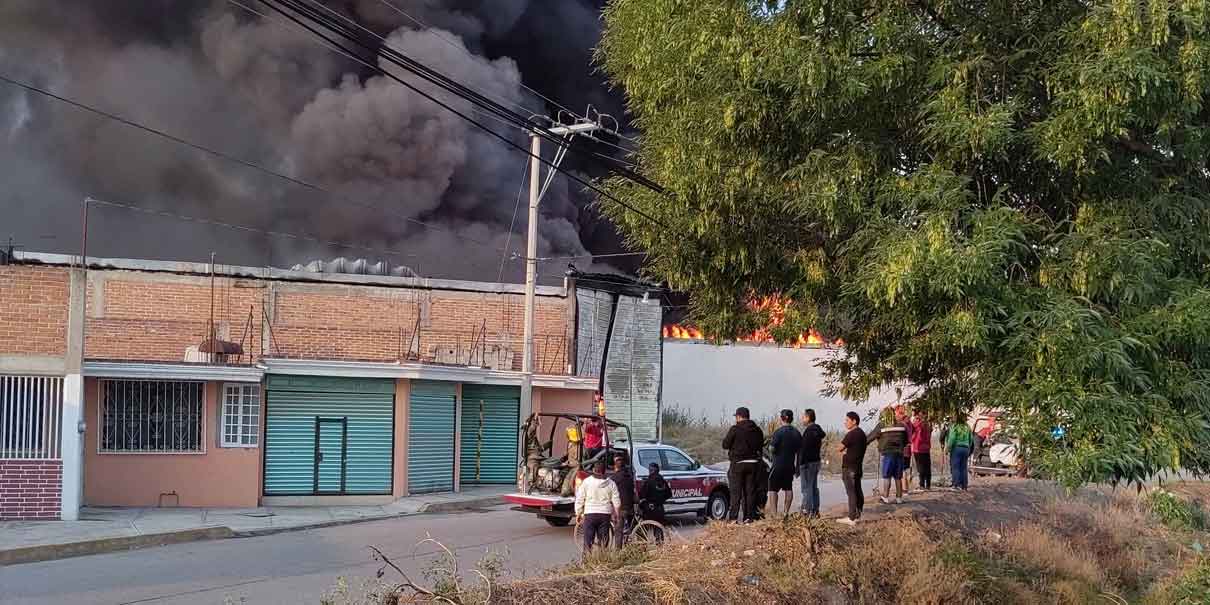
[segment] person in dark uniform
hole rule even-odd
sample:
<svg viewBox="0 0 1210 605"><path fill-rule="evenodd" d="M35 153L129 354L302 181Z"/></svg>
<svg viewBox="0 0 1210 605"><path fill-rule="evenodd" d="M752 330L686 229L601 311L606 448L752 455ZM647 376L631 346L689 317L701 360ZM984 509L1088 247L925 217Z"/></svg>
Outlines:
<svg viewBox="0 0 1210 605"><path fill-rule="evenodd" d="M779 414L781 425L773 434L770 444L772 456L772 465L769 476L768 495L768 510L767 515L771 518L778 513L778 493L784 494L784 508L782 514L787 516L791 511L794 489L793 483L797 470L797 458L801 448L802 436L793 425L795 413L788 409L782 409Z"/></svg>
<svg viewBox="0 0 1210 605"><path fill-rule="evenodd" d="M743 518L746 522L756 519L758 476L760 469L761 453L764 443L764 433L750 418L750 413L747 407L740 406L735 411L735 423L729 430L722 442L722 448L728 451L729 462L728 479L733 496L729 505L728 520L739 521L742 501Z"/></svg>
<svg viewBox="0 0 1210 605"><path fill-rule="evenodd" d="M636 493L633 472L629 466L626 454L622 453L616 453L613 459L613 471L610 478L618 488L621 504L619 515L622 519L615 527L615 544L619 549L624 546L627 537L633 528Z"/></svg>
<svg viewBox="0 0 1210 605"><path fill-rule="evenodd" d="M640 490L639 497L639 505L640 513L643 519L656 522L662 525L665 523L665 514L664 503L672 497L671 487L667 481L660 473L660 468L658 464L653 462L648 467L649 473ZM657 543L662 543L664 538L663 530L656 532L655 539Z"/></svg>
<svg viewBox="0 0 1210 605"><path fill-rule="evenodd" d="M641 513L644 520L651 520L663 524L665 520L664 504L672 497L672 491L668 482L660 473L660 466L654 462L649 465L649 474L640 491L639 500Z"/></svg>

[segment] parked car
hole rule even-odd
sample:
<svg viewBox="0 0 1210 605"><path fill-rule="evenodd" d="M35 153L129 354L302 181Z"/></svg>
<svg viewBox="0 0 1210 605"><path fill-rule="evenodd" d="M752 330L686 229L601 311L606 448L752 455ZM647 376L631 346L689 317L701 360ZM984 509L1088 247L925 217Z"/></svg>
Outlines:
<svg viewBox="0 0 1210 605"><path fill-rule="evenodd" d="M730 496L726 472L699 463L684 451L672 445L655 442L642 442L634 444L635 458L636 485L640 487L647 476L649 464L653 462L660 464L661 474L669 483L673 492L672 497L665 505L666 514L694 514L703 519L721 520L726 517Z"/></svg>

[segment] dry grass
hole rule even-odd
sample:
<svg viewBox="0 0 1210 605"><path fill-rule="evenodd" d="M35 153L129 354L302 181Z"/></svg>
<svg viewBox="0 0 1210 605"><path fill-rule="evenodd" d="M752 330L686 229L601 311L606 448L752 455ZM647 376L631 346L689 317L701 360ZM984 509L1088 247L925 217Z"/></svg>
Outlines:
<svg viewBox="0 0 1210 605"><path fill-rule="evenodd" d="M679 542L648 551L637 547L596 553L581 563L552 570L545 576L508 582L492 587L490 603L555 605L824 603L938 605L953 603L1040 604L1129 603L1197 605L1210 604L1210 561L1199 554L1197 545L1210 542L1210 534L1167 526L1156 516L1149 495L1095 488L1072 494L1038 481L1000 480L977 483L969 494L931 494L900 507L871 507L863 524L849 529L832 521L795 516L748 525L712 524L689 543Z"/></svg>
<svg viewBox="0 0 1210 605"><path fill-rule="evenodd" d="M746 526L712 525L692 544L666 547L631 565L618 565L616 559L596 560L558 572L549 578L515 583L506 587L510 599L497 602L607 605L626 603L832 603L938 605L945 603L1123 603L1194 590L1203 577L1182 570L1196 569L1188 535L1175 532L1153 518L1145 498L1123 491L1087 490L1071 495L1041 482L1009 480L987 487L961 502L967 514L953 515L954 499L941 494L904 514L890 514L850 530L829 522L795 517ZM1018 492L1015 498L1000 497L1009 492Z"/></svg>

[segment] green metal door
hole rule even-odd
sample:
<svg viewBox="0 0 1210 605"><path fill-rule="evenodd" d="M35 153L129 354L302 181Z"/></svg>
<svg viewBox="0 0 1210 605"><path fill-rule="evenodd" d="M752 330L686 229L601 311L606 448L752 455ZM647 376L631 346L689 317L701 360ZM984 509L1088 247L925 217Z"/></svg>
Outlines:
<svg viewBox="0 0 1210 605"><path fill-rule="evenodd" d="M347 438L347 418L325 418L317 417L316 420L315 493L320 494L339 494L345 492L346 450Z"/></svg>
<svg viewBox="0 0 1210 605"><path fill-rule="evenodd" d="M410 384L408 436L408 493L413 494L452 491L453 487L456 393L456 383L413 380Z"/></svg>
<svg viewBox="0 0 1210 605"><path fill-rule="evenodd" d="M391 495L393 484L394 404L395 382L389 379L360 379L302 376L270 375L267 380L264 456L264 496L329 494L370 495ZM343 487L340 483L340 466L331 466L333 460L343 462ZM317 419L343 421L343 437L341 424L325 422L317 424Z"/></svg>
<svg viewBox="0 0 1210 605"><path fill-rule="evenodd" d="M519 407L520 389L516 387L464 384L462 393L460 481L462 485L489 484L511 484L516 482L518 459Z"/></svg>

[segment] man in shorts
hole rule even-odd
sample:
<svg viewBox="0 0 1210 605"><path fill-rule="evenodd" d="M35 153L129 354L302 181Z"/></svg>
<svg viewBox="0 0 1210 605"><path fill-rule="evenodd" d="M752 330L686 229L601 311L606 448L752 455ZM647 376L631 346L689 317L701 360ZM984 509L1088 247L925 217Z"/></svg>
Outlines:
<svg viewBox="0 0 1210 605"><path fill-rule="evenodd" d="M793 499L794 481L797 469L797 458L802 446L802 436L793 425L794 412L784 408L779 414L781 426L773 433L770 444L772 455L772 466L769 477L768 498L768 515L771 519L778 511L778 493L784 493L784 515L789 515Z"/></svg>
<svg viewBox="0 0 1210 605"><path fill-rule="evenodd" d="M878 426L868 434L867 438L870 443L877 441L881 460L881 475L883 486L883 494L879 501L886 504L894 503L903 504L903 469L904 449L907 443L906 428L897 418L893 409L889 407L883 410ZM891 498L891 486L895 487L895 498Z"/></svg>

